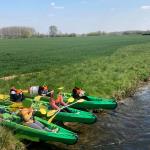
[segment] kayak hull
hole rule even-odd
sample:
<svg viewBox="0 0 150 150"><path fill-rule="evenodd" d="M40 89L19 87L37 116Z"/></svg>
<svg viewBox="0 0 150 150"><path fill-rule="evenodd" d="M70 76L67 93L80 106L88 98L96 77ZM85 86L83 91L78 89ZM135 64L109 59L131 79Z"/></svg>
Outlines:
<svg viewBox="0 0 150 150"><path fill-rule="evenodd" d="M79 110L72 108L68 108L74 113L61 112L56 116L56 120L58 120L66 122L76 122L88 124L92 124L96 122L97 121L97 117L93 114L89 112Z"/></svg>
<svg viewBox="0 0 150 150"><path fill-rule="evenodd" d="M110 99L98 98L91 96L86 96L88 97L88 101L85 101L81 103L77 103L71 107L73 107L74 108L83 109L87 108L85 109L115 109L117 107L117 103L114 99Z"/></svg>
<svg viewBox="0 0 150 150"><path fill-rule="evenodd" d="M96 122L97 120L96 114L95 116L93 113L85 111L83 111L73 108L68 108L71 112L72 113L64 112L60 112L55 116L54 120L56 120L64 122L75 122L87 124L92 124ZM37 111L36 116L43 117L45 116L43 115L39 112L38 113ZM49 104L46 102L42 102L43 104L44 105L48 107ZM49 111L51 111L50 109Z"/></svg>
<svg viewBox="0 0 150 150"><path fill-rule="evenodd" d="M58 128L58 132L49 132L33 128L31 128L20 123L14 122L16 121L8 120L4 120L0 122L0 125L2 125L14 130L17 134L22 135L22 137L26 137L25 136L32 138L37 140L35 141L41 141L39 140L46 141L52 141L59 142L70 145L75 144L77 142L78 138L76 134L68 130L64 129L63 128L56 125L52 123L49 124L48 122L40 118L36 117L35 116L35 120L39 121L40 122L46 126L50 129Z"/></svg>

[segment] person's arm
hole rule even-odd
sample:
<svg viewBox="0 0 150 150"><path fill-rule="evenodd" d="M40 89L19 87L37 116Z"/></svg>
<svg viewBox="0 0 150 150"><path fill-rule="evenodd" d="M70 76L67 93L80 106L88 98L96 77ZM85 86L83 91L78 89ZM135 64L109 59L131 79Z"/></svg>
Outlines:
<svg viewBox="0 0 150 150"><path fill-rule="evenodd" d="M56 104L54 98L53 101L52 99L50 103L52 107L54 109L60 110L60 109Z"/></svg>
<svg viewBox="0 0 150 150"><path fill-rule="evenodd" d="M59 95L60 100L60 104L63 106L67 106L67 105L63 100L63 96L61 95Z"/></svg>

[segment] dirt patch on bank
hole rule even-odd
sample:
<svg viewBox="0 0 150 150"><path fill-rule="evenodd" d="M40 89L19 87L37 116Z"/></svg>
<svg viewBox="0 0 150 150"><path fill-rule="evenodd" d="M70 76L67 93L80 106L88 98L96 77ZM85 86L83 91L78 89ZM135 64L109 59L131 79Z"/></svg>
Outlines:
<svg viewBox="0 0 150 150"><path fill-rule="evenodd" d="M0 80L2 80L6 81L11 80L19 76L23 77L21 76L31 75L37 73L41 73L39 72L36 72L32 73L28 73L24 74L14 75L2 77L1 76Z"/></svg>
<svg viewBox="0 0 150 150"><path fill-rule="evenodd" d="M13 76L8 76L0 78L0 80L6 80L4 81L15 79L13 78L17 77L17 75L11 75Z"/></svg>

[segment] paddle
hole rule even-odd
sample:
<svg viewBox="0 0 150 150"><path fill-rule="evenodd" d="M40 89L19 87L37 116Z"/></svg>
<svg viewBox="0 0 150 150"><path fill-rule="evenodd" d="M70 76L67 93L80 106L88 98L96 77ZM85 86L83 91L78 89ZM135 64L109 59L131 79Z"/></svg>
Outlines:
<svg viewBox="0 0 150 150"><path fill-rule="evenodd" d="M1 94L0 95L0 100L8 100L9 99L9 95Z"/></svg>
<svg viewBox="0 0 150 150"><path fill-rule="evenodd" d="M45 115L47 112L47 107L43 105L40 105L40 109L38 110L42 113L41 114Z"/></svg>
<svg viewBox="0 0 150 150"><path fill-rule="evenodd" d="M72 97L71 96L68 100L68 103L72 103L75 99Z"/></svg>
<svg viewBox="0 0 150 150"><path fill-rule="evenodd" d="M59 112L63 109L73 105L77 103L80 103L86 101L83 99L81 99L73 103L63 107L61 109L53 111L53 115L52 113L49 113L49 117L51 115L52 116L48 121L48 123L51 123L52 121Z"/></svg>
<svg viewBox="0 0 150 150"><path fill-rule="evenodd" d="M40 100L42 96L39 95L35 97L34 98L35 101L39 101Z"/></svg>
<svg viewBox="0 0 150 150"><path fill-rule="evenodd" d="M27 90L22 90L23 93L29 93L29 91Z"/></svg>

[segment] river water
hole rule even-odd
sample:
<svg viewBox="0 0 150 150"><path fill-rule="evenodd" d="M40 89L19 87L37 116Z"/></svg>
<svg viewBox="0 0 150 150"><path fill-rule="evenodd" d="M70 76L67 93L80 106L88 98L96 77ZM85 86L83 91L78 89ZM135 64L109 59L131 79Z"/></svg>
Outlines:
<svg viewBox="0 0 150 150"><path fill-rule="evenodd" d="M72 124L68 126L73 130L78 133L79 137L79 141L74 145L70 146L62 144L56 143L33 143L27 148L30 150L53 150L57 149L64 150L150 150L150 84L148 84L138 90L132 98L128 98L118 103L118 106L116 110L112 111L106 111L99 113L96 114L98 119L96 123L92 125L76 124Z"/></svg>

